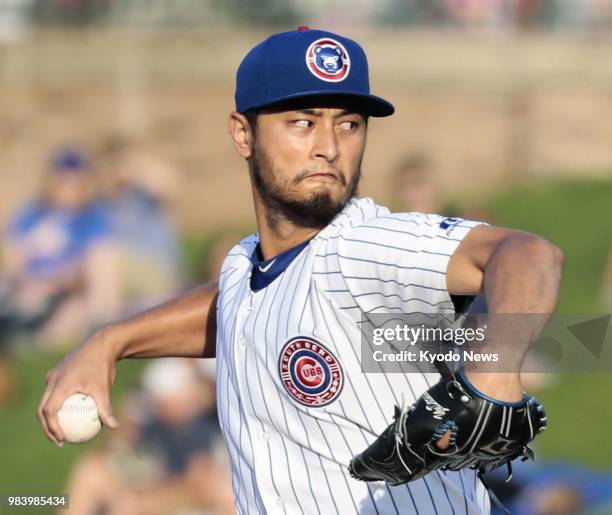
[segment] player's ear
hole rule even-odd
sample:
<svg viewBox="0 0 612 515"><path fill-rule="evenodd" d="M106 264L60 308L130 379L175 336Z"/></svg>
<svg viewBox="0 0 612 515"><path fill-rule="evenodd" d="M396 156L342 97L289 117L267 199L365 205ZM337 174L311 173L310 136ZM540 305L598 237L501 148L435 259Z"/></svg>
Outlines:
<svg viewBox="0 0 612 515"><path fill-rule="evenodd" d="M230 115L228 125L229 134L232 139L235 149L242 158L247 159L251 156L254 142L254 133L246 117L242 114L234 111Z"/></svg>

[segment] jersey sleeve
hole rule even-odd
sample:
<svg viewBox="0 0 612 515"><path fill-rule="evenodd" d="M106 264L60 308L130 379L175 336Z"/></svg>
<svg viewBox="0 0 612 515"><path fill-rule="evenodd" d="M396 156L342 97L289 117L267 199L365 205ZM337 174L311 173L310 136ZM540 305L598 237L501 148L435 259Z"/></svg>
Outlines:
<svg viewBox="0 0 612 515"><path fill-rule="evenodd" d="M111 222L105 211L101 210L93 215L85 230L84 238L87 242L96 243L108 240L113 234Z"/></svg>
<svg viewBox="0 0 612 515"><path fill-rule="evenodd" d="M459 244L472 228L482 223L463 219L416 213L395 213L369 219L340 235L338 246L339 267L345 283L355 303L365 313L410 313L414 312L433 313L455 311L446 284L446 273L449 261Z"/></svg>

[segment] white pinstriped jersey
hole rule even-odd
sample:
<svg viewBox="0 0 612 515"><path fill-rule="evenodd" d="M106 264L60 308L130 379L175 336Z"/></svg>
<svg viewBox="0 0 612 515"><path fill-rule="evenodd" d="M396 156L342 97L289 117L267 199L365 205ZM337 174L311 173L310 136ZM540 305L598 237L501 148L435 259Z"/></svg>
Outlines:
<svg viewBox="0 0 612 515"><path fill-rule="evenodd" d="M221 272L218 303L217 366L218 414L230 454L236 507L239 514L394 514L475 515L489 512L489 495L472 470L432 473L420 480L391 488L383 482L367 483L350 478L347 466L353 456L363 450L391 423L395 405L401 404L402 393L410 404L438 379L437 374L363 373L360 368L360 333L358 325L363 312L389 313L402 312L453 313L454 308L446 288L445 275L448 259L475 222L414 213L393 214L370 199L352 199L332 223L316 235L273 282L254 293L250 288L251 258L259 239L254 234L236 245L225 259Z"/></svg>

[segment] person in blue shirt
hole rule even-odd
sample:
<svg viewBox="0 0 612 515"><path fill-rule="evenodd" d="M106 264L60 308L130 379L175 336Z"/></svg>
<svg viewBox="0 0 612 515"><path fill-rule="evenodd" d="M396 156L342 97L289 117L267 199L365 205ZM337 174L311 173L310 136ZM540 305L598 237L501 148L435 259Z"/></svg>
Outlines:
<svg viewBox="0 0 612 515"><path fill-rule="evenodd" d="M97 165L104 183L103 193L105 204L109 211L113 234L121 256L122 286L122 297L126 310L130 312L146 309L180 292L186 283L183 266L183 260L178 229L172 208L178 196L181 185L179 171L169 162L133 142L117 138L108 142L98 157Z"/></svg>
<svg viewBox="0 0 612 515"><path fill-rule="evenodd" d="M25 332L40 336L39 340L48 344L66 344L82 335L87 329L110 320L117 316L120 305L117 252L114 248L109 213L95 198L92 175L89 164L81 151L63 147L52 159L40 195L24 204L11 219L3 239L4 288L5 292L1 318L5 337Z"/></svg>

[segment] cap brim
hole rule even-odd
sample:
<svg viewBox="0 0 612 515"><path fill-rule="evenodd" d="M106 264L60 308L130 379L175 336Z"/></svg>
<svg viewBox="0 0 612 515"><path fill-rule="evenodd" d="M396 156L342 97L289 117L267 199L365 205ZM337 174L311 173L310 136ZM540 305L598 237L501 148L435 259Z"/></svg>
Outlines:
<svg viewBox="0 0 612 515"><path fill-rule="evenodd" d="M309 98L318 99L325 97L325 102L344 106L348 105L373 117L386 117L392 115L395 111L394 105L382 98L375 95L367 94L359 94L352 91L332 91L327 90L317 92L309 91L266 101L264 104L256 104L250 106L242 112L254 109L261 109L265 108L276 109L287 107L287 109L296 109L296 101Z"/></svg>

